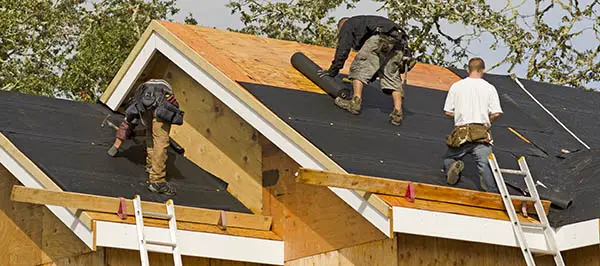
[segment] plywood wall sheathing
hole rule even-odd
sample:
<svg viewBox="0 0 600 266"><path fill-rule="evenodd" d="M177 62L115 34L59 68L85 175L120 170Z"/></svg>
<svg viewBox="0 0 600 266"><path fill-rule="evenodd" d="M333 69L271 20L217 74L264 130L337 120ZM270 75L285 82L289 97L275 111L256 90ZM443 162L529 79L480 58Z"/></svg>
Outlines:
<svg viewBox="0 0 600 266"><path fill-rule="evenodd" d="M106 248L106 265L111 266L140 266L139 251L125 250L120 249ZM204 266L261 266L262 264L232 261L204 258L182 256L182 261L183 265ZM171 254L165 254L155 253L149 252L149 261L151 266L173 266L173 259Z"/></svg>
<svg viewBox="0 0 600 266"><path fill-rule="evenodd" d="M44 206L10 201L10 194L13 185L19 185L17 179L0 164L0 265L22 266L28 266L54 262L64 258L68 258L91 252L80 239Z"/></svg>
<svg viewBox="0 0 600 266"><path fill-rule="evenodd" d="M388 238L327 188L296 183L293 177L299 166L283 152L267 141L262 141L268 143L263 146L263 170L277 170L279 174L277 184L264 188L264 197L265 215L273 216L273 231L283 237L285 248L285 260L287 261L309 256L377 240Z"/></svg>
<svg viewBox="0 0 600 266"><path fill-rule="evenodd" d="M286 262L285 266L312 266L317 265L340 266L363 266L367 265L372 266L391 266L404 265L398 263L397 248L397 243L396 239L385 239L341 249Z"/></svg>
<svg viewBox="0 0 600 266"><path fill-rule="evenodd" d="M184 156L202 168L228 183L228 191L256 214L262 214L262 178L260 145L256 142L258 134L256 130L173 63L157 52L153 57L145 70L136 83L136 85L150 78L163 78L170 83L185 115L185 123L181 126L172 126L170 137L186 149Z"/></svg>

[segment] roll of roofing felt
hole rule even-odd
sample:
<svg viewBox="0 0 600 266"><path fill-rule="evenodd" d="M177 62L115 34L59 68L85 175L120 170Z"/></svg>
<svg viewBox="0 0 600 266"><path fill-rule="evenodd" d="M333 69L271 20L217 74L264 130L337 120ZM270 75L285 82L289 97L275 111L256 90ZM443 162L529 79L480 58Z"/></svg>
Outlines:
<svg viewBox="0 0 600 266"><path fill-rule="evenodd" d="M556 207L560 209L567 209L573 202L573 200L572 199L556 197L554 196L548 196L540 195L541 199L551 201L551 204Z"/></svg>
<svg viewBox="0 0 600 266"><path fill-rule="evenodd" d="M350 90L344 87L337 83L335 79L330 77L319 77L317 72L322 69L309 58L301 52L296 52L291 58L291 63L295 68L318 86L324 91L334 98L337 97L348 98L350 95Z"/></svg>

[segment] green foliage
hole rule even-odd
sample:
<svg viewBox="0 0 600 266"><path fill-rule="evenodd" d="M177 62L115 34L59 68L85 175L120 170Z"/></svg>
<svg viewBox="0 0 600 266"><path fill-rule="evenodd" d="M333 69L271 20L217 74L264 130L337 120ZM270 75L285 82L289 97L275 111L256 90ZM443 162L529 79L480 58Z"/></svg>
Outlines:
<svg viewBox="0 0 600 266"><path fill-rule="evenodd" d="M77 100L95 101L108 85L139 39L152 19L164 19L177 13L174 1L156 1L150 2L139 0L106 0L94 3L93 11L85 13L80 19L80 28L82 33L75 50L76 55L66 61L66 68L62 77L60 85L61 90Z"/></svg>
<svg viewBox="0 0 600 266"><path fill-rule="evenodd" d="M227 6L231 8L233 14L238 12L241 16L241 20L245 26L240 32L265 36L278 39L299 41L305 43L326 46L334 46L336 41L335 37L337 29L333 26L338 22L335 18L327 15L330 11L343 4L348 8L353 8L355 3L360 0L328 0L324 1L304 0L296 0L284 2L280 1L238 0L236 1L230 1Z"/></svg>
<svg viewBox="0 0 600 266"><path fill-rule="evenodd" d="M19 91L29 93L63 97L85 101L96 101L112 79L147 26L154 19L165 19L177 13L174 0L155 0L151 1L135 0L110 0L94 1L92 8L84 1L62 0L0 0L0 89Z"/></svg>
<svg viewBox="0 0 600 266"><path fill-rule="evenodd" d="M490 68L508 65L508 72L513 71L517 67L526 68L526 78L579 87L584 87L591 82L600 80L600 0L591 0L582 5L577 1L555 0L534 0L534 7L530 1L523 0L515 6L511 0L505 0L504 8L492 8L489 4L492 0L449 0L445 1L431 0L372 0L381 4L380 9L407 31L411 37L410 47L423 55L419 60L429 63L446 66L453 65L458 66L473 54L468 50L474 45L480 45L480 39L485 35L493 37L494 41L489 48L492 52L500 49L508 51L500 62ZM321 0L317 1L295 0L286 1L232 0L228 5L233 13L240 13L244 27L238 31L281 39L290 40L333 47L335 43L335 18L330 16L331 11L343 5L349 10L359 0ZM463 25L468 33L454 37L444 31L443 25ZM579 50L572 44L582 40L583 36L592 42L593 49Z"/></svg>

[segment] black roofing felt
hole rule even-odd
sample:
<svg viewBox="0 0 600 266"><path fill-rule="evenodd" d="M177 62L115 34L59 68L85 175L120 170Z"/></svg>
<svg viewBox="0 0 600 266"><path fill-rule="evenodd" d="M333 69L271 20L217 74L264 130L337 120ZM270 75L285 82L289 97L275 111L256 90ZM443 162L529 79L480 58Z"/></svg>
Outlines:
<svg viewBox="0 0 600 266"><path fill-rule="evenodd" d="M354 116L334 106L330 96L248 83L241 83L268 107L346 170L352 173L447 186L441 172L442 157L446 149L444 138L452 130L453 122L444 115L442 109L446 93L438 90L407 86L405 93L404 111L405 119L401 127L392 126L387 119L392 107L392 100L377 89L377 84L366 86L363 95L363 107L360 115ZM556 159L561 149L576 150L583 147L558 128L540 112L536 111L537 105L531 103L517 91L502 84L497 87L505 114L494 123L492 131L495 139L494 151L502 167L517 169L517 158L525 154L535 179L539 180L550 189L538 188L542 196L559 202L573 200L573 205L564 210L553 208L550 215L551 222L557 226L600 217L600 199L592 189L581 190L580 180L586 180L588 188L600 189L600 178L584 178L565 169L587 166L587 173L594 173L600 166L600 159L593 157L594 152L580 152L576 155L592 160L583 166L572 160ZM467 158L465 171L457 187L479 190L479 182L473 161ZM506 128L512 127L541 146L549 155L524 142ZM507 176L506 180L511 186L514 194L525 187L521 178ZM585 100L600 104L600 94ZM595 138L589 145L600 142L600 137L590 136ZM587 113L596 112L598 107L594 109L582 109ZM507 78L502 82L513 82Z"/></svg>
<svg viewBox="0 0 600 266"><path fill-rule="evenodd" d="M0 91L0 131L20 150L38 166L65 191L116 197L132 198L138 193L144 201L165 202L168 196L151 193L146 188L147 175L144 170L145 152L142 136L138 144L128 141L122 147L123 151L115 158L110 157L105 153L115 139L115 131L109 127L101 128L100 124L107 114L111 114L113 122L121 121L121 117L100 104L89 104L9 92ZM167 177L176 187L178 194L172 197L176 204L189 206L249 213L247 208L226 191L227 184L197 166L182 156L170 150L167 166Z"/></svg>

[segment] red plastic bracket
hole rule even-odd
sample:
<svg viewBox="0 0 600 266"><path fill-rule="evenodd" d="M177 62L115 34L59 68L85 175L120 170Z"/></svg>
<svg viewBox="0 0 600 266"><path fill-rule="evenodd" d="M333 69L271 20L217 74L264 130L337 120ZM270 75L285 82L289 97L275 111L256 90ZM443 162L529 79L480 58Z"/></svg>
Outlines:
<svg viewBox="0 0 600 266"><path fill-rule="evenodd" d="M407 188L406 192L404 197L410 202L414 202L415 198L415 193L414 184L411 182L409 182Z"/></svg>
<svg viewBox="0 0 600 266"><path fill-rule="evenodd" d="M119 208L118 207L117 215L123 220L125 220L127 217L127 211L126 202L125 198L119 197L120 201Z"/></svg>

